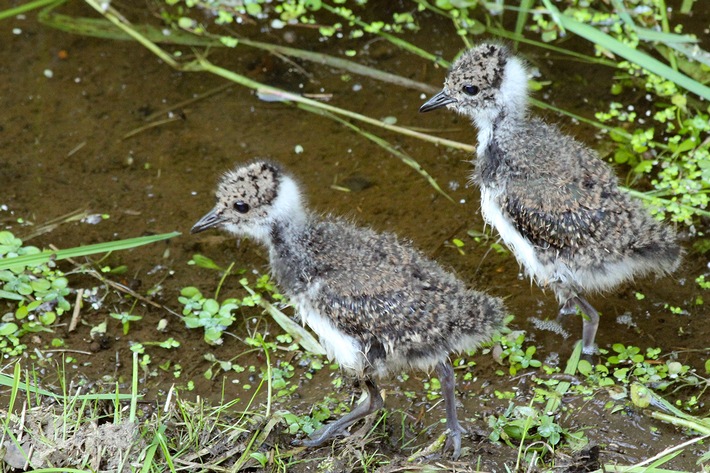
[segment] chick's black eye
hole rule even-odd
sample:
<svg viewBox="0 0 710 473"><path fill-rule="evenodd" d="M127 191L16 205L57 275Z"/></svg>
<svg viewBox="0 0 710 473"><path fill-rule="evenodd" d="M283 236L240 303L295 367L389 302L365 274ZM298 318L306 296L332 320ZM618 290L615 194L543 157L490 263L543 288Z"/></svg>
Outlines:
<svg viewBox="0 0 710 473"><path fill-rule="evenodd" d="M250 208L248 204L242 201L236 201L233 206L236 211L243 214L248 212Z"/></svg>
<svg viewBox="0 0 710 473"><path fill-rule="evenodd" d="M473 85L464 85L462 88L463 92L470 96L473 96L479 93L479 89L477 86Z"/></svg>

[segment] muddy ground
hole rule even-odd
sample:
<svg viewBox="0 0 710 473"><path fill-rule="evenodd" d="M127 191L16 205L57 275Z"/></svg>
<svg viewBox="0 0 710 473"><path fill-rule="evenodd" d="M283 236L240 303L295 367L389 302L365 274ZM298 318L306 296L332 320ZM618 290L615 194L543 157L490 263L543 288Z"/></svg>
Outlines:
<svg viewBox="0 0 710 473"><path fill-rule="evenodd" d="M438 194L411 168L338 123L283 104L260 101L253 92L237 85L175 110L180 119L127 136L145 124L147 116L225 84L224 80L208 74L175 72L138 44L72 35L42 26L32 13L0 22L0 179L2 183L0 224L22 238L36 225L80 209L111 216L95 224L72 221L27 241L35 246L63 248L174 230L184 233L173 240L111 255L105 263L129 267L120 280L142 294L161 283L152 300L180 312L178 292L190 284L211 295L219 282L219 273L186 264L196 252L226 267L232 262L248 271L267 272L265 250L248 241L239 242L216 232L190 236L190 226L212 206L215 179L231 165L260 156L280 161L298 177L313 209L345 215L358 223L403 236L474 286L504 297L514 316L513 329L527 330L541 360L567 360L582 322L569 320L570 339L535 328L531 318L553 318L556 301L522 276L514 259L473 241L466 230L483 230L476 189L468 185L471 156L380 130L373 130L415 158L455 200L453 204ZM205 380L206 351L223 360L248 349L238 338L228 336L222 347L208 347L199 331L186 329L179 317L140 302L133 311L143 317L124 337L119 322L109 318L106 342L96 345L88 331L114 311L131 309L132 300L112 294L98 311L82 310L82 323L75 332L67 333L65 322L28 340L31 349L47 350L50 339L60 336L76 361L67 367L67 377L94 382L130 378L130 341L149 341L173 337L182 344L176 351L150 350L154 365L170 360L183 366L181 378L160 370L141 382L147 396L156 398L173 383L195 382L192 394L213 401L244 397L248 375L232 373ZM708 258L690 251L693 237L679 227L689 254L680 270L669 278L641 280L590 300L603 315L597 341L603 349L615 342L679 352L678 361L700 369L708 354L709 327L706 307L693 304L698 290L693 278L708 270ZM357 76L342 80L340 71L305 62L294 65L260 51L243 47L210 51L211 61L262 82L294 91L330 95L330 103L375 118L395 116L399 125L426 128L450 139L474 143L472 125L448 112L418 114L422 93ZM557 422L571 430L584 429L601 463L632 464L689 438L682 432L630 408L612 414L605 406L609 394L601 389L590 397L571 398ZM517 450L488 440L487 416L503 413L509 401L496 398L495 392L517 391L516 404L526 405L534 387L530 375L495 375L499 367L489 356L479 355L470 381L459 380L460 412L471 435L463 442L468 449L459 466L467 470L478 455L482 471L501 471L515 462ZM550 84L536 97L586 117L607 106L612 69L589 66L525 45L521 51ZM265 31L249 28L242 33L253 38L335 55L354 48L359 62L439 87L446 72L379 40L321 42L307 30ZM422 386L428 374L414 372L406 384L395 379L382 383L394 421L369 448L401 462L397 438L402 420L417 418L418 426L433 426L406 448L404 456L432 441L444 429L433 425L444 413L425 398ZM292 412L303 413L327 391L343 402L351 402L352 381L337 389L329 382L340 373L324 369L311 380L300 378L296 394L280 401ZM421 30L407 39L450 60L463 46L450 25L425 14ZM603 153L609 137L559 116L547 114L548 119ZM233 334L242 338L251 330L280 331L256 310L241 312ZM665 467L694 470L701 446L682 454ZM309 470L331 453L328 447L303 456L297 469ZM139 0L116 5L135 20L149 20ZM75 1L62 11L93 18L92 10ZM92 287L98 283L86 276L73 276L72 287ZM221 297L239 293L237 278L229 278ZM448 244L454 237L466 242L464 256ZM57 386L55 370L45 369L47 387ZM663 309L666 303L686 309L680 316ZM169 320L166 334L155 331L161 318ZM617 323L617 318L627 313L634 323ZM37 362L27 355L20 361L28 367ZM244 365L261 363L259 358L247 357ZM4 369L8 373L15 360L6 359ZM418 391L412 400L403 393Z"/></svg>

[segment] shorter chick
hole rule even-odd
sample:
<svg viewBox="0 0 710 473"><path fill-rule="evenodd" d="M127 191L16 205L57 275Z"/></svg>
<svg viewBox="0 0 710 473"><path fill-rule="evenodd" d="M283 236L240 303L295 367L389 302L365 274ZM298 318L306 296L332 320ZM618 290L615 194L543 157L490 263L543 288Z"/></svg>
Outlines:
<svg viewBox="0 0 710 473"><path fill-rule="evenodd" d="M445 449L452 449L454 459L460 454L462 428L457 419L455 400L455 378L448 354L474 349L491 338L503 325L505 310L500 299L469 289L457 278L393 235L356 227L337 217L320 218L304 209L298 186L293 178L272 162L257 160L237 167L223 176L216 192L217 202L214 208L192 227L193 234L216 226L236 235L253 238L268 247L271 270L279 286L290 299L302 321L317 334L329 357L336 360L343 369L363 381L368 391L367 398L347 415L315 432L304 444L315 447L338 435L348 435L347 428L360 419L380 409L384 402L373 378L413 368L428 370L435 368L441 383L446 413L448 436Z"/></svg>

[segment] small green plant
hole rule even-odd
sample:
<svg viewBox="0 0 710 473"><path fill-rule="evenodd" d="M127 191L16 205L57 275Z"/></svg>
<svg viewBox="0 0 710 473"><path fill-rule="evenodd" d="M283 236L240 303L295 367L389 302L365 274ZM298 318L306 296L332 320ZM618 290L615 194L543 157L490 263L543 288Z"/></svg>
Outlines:
<svg viewBox="0 0 710 473"><path fill-rule="evenodd" d="M379 19L370 23L365 23L358 18L354 11L342 5L332 6L320 0L293 0L278 2L259 0L235 3L222 0L166 0L165 4L174 8L170 11L163 11L163 18L182 28L198 34L206 34L210 26L199 22L190 15L190 10L195 7L212 13L216 25L238 24L250 20L254 20L269 24L272 29L281 29L290 25L309 25L316 28L323 39L334 37L344 37L344 29L348 28L347 37L354 39L361 38L364 34L395 33L419 29L411 11L394 12L389 21ZM220 38L225 45L235 47L239 40L230 36L224 36ZM319 11L332 14L328 17L336 21L326 21L324 15L315 16ZM355 50L348 50L344 53L349 56L355 55ZM344 2L332 2L337 5Z"/></svg>
<svg viewBox="0 0 710 473"><path fill-rule="evenodd" d="M505 246L501 244L500 239L492 234L490 228L486 228L484 231L468 230L467 233L475 242L482 245L485 244L494 251L498 254L505 255L509 255L509 252Z"/></svg>
<svg viewBox="0 0 710 473"><path fill-rule="evenodd" d="M491 416L487 419L490 430L489 439L494 442L501 441L516 449L521 442L529 444L542 441L552 448L558 447L565 443L578 447L588 443L582 432L571 432L557 423L554 417L544 413L532 405L524 406L517 406L511 402L505 412L499 416ZM532 447L540 452L546 451L541 443L538 448Z"/></svg>
<svg viewBox="0 0 710 473"><path fill-rule="evenodd" d="M130 327L130 323L142 320L143 317L138 315L133 315L127 312L123 312L117 313L113 312L109 314L113 318L120 321L122 325L123 333L125 335L129 334Z"/></svg>
<svg viewBox="0 0 710 473"><path fill-rule="evenodd" d="M11 356L18 355L25 347L18 341L24 334L43 331L52 332L50 326L64 313L72 307L66 298L71 293L66 276L51 262L35 264L21 264L0 270L0 298L6 299L16 304L15 312L5 313L0 324L0 351ZM32 246L23 246L23 241L7 231L0 231L0 259L40 254L39 248Z"/></svg>
<svg viewBox="0 0 710 473"><path fill-rule="evenodd" d="M218 271L223 273L213 298L205 297L197 287L190 286L182 288L178 300L183 306L183 320L188 328L203 328L205 332L204 340L211 345L219 345L223 343L222 334L235 322L234 311L245 307L270 306L270 304L263 300L264 296L273 301L284 301L284 297L279 292L269 275L265 274L258 277L252 286L246 277L239 279L239 286L248 293L241 298L231 297L220 302L216 299L224 283L231 274L245 274L245 270L233 271L234 263L225 269L209 258L202 255L196 254L188 264Z"/></svg>
<svg viewBox="0 0 710 473"><path fill-rule="evenodd" d="M149 376L153 377L158 376L159 372L156 368L151 368L152 359L150 354L146 353L146 347L150 346L154 346L169 350L180 346L179 342L171 337L161 342L156 341L136 342L130 342L130 350L134 353L138 355L138 364L145 376ZM161 365L156 367L165 370L169 367L169 361L168 364ZM177 367L175 373L181 370Z"/></svg>
<svg viewBox="0 0 710 473"><path fill-rule="evenodd" d="M222 336L226 329L230 327L235 320L232 312L245 305L253 307L256 303L253 297L247 296L246 301L233 298L229 298L221 302L211 298L207 298L195 287L190 286L182 289L178 301L183 304L183 320L188 328L204 328L204 340L211 345L219 345L223 343Z"/></svg>
<svg viewBox="0 0 710 473"><path fill-rule="evenodd" d="M272 369L272 388L275 392L275 397L283 397L291 394L298 388L298 384L291 384L290 380L294 375L294 366L287 362L282 360L280 360Z"/></svg>
<svg viewBox="0 0 710 473"><path fill-rule="evenodd" d="M205 353L203 356L205 360L213 364L205 371L204 375L206 379L214 379L215 375L222 371L227 372L232 371L236 373L243 373L247 368L238 363L235 362L236 357L230 360L220 360L212 353ZM238 356L244 355L244 352Z"/></svg>
<svg viewBox="0 0 710 473"><path fill-rule="evenodd" d="M284 296L280 295L267 275L263 275L257 279L252 291L241 299L236 297L228 298L220 302L213 298L207 298L196 287L190 286L182 288L178 301L183 304L183 320L188 328L203 328L205 332L204 338L206 342L212 345L219 345L223 343L222 335L235 321L234 312L238 309L245 307L255 307L259 305L263 294L268 294L273 300L282 300ZM249 281L243 277L239 282L243 288L251 288Z"/></svg>
<svg viewBox="0 0 710 473"><path fill-rule="evenodd" d="M514 333L498 337L495 341L501 344L502 350L500 357L501 361L508 360L509 366L509 371L510 375L514 375L522 369L531 368L537 368L541 367L542 363L534 357L537 349L533 344L524 349L523 345L525 338L525 332L516 334Z"/></svg>
<svg viewBox="0 0 710 473"><path fill-rule="evenodd" d="M299 416L286 410L278 411L276 414L280 416L287 425L287 432L292 435L302 432L306 436L310 435L323 425L324 422L330 418L333 413L330 406L338 405L338 401L330 397L326 396L320 401L313 405L309 415L303 415ZM342 406L337 410L342 410Z"/></svg>
<svg viewBox="0 0 710 473"><path fill-rule="evenodd" d="M697 376L690 367L672 359L661 360L661 348L647 348L644 353L639 347L625 345L617 343L612 346L612 354L606 358L605 362L592 366L587 360L581 360L578 365L578 371L587 378L587 382L592 386L607 387L618 385L624 388L635 382L659 391L665 390L674 385L697 386L703 383L702 379Z"/></svg>
<svg viewBox="0 0 710 473"><path fill-rule="evenodd" d="M456 249L458 253L462 256L466 254L464 249L465 245L465 244L461 239L457 238L453 238L450 243L449 241L445 242L444 246Z"/></svg>
<svg viewBox="0 0 710 473"><path fill-rule="evenodd" d="M434 376L424 383L424 388L426 392L426 396L429 401L434 400L440 398L441 394L441 385L439 379Z"/></svg>

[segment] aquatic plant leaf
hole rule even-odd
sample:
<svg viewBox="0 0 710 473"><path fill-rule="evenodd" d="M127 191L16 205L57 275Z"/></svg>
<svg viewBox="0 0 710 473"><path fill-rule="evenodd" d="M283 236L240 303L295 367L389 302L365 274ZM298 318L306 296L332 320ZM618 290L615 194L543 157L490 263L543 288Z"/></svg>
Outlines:
<svg viewBox="0 0 710 473"><path fill-rule="evenodd" d="M6 269L21 266L34 266L54 260L59 260L115 251L123 250L132 248L179 236L181 232L173 232L101 243L54 251L45 251L35 254L6 258L0 259L0 269Z"/></svg>

